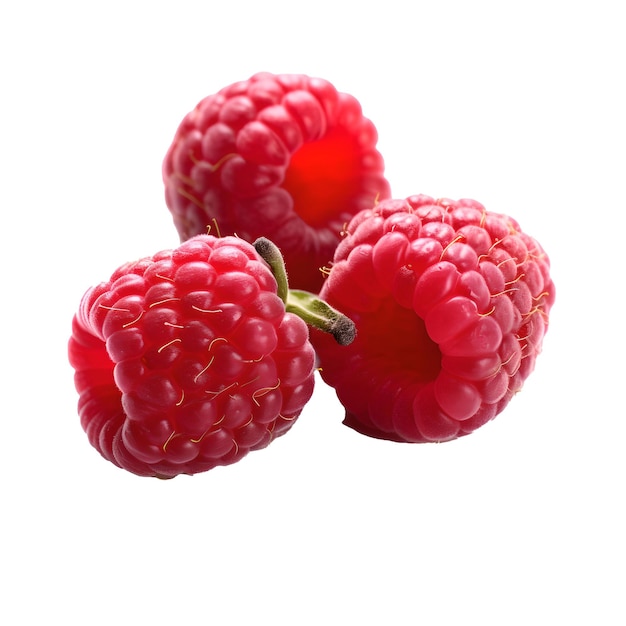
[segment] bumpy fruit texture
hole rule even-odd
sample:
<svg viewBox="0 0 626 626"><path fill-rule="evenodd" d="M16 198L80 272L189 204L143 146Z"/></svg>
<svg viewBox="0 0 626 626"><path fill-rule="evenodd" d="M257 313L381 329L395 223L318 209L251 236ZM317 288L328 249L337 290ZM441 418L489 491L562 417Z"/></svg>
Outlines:
<svg viewBox="0 0 626 626"><path fill-rule="evenodd" d="M273 274L251 245L234 237L217 238L203 235L190 239L175 250L163 252L119 268L108 281L87 291L73 320L73 331L69 344L69 357L75 372L81 422L92 445L113 464L141 476L172 477L182 473L193 474L238 461L251 450L261 449L290 428L313 392L314 353L304 321L284 309Z"/></svg>
<svg viewBox="0 0 626 626"><path fill-rule="evenodd" d="M357 215L347 227L347 234L337 249L332 268L319 297L339 308L356 324L357 336L352 344L339 350L320 333L313 332L311 339L318 352L323 379L334 388L346 411L345 424L369 436L404 442L442 442L466 435L498 416L532 371L541 348L555 294L549 271L549 260L541 246L510 217L490 212L475 200L438 200L422 195L400 200L387 200Z"/></svg>
<svg viewBox="0 0 626 626"><path fill-rule="evenodd" d="M181 239L204 233L216 224L222 234L234 234L251 242L262 236L272 240L282 251L292 287L318 293L323 279L320 269L331 260L343 226L360 210L372 206L375 200L389 197L389 184L383 176L384 162L376 148L377 132L372 122L363 116L360 104L353 96L338 92L328 81L303 75L259 73L247 80L233 84L202 100L182 121L164 160L163 173L166 201Z"/></svg>

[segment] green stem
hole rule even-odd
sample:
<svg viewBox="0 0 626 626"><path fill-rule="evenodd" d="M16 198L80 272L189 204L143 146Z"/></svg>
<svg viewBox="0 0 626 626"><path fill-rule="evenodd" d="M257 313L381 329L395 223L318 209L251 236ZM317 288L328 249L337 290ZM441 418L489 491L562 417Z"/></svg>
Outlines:
<svg viewBox="0 0 626 626"><path fill-rule="evenodd" d="M278 287L277 292L279 296L285 304L286 311L295 314L308 324L318 329L331 334L340 345L348 345L354 340L356 333L355 325L349 318L330 306L313 293L301 290L289 289L287 276L282 255L274 243L263 237L256 240L253 244L257 252L268 264L277 282Z"/></svg>
<svg viewBox="0 0 626 626"><path fill-rule="evenodd" d="M330 333L340 345L348 345L354 340L356 333L355 325L349 318L333 308L314 294L300 290L289 290L288 299L286 305L286 310L297 315L308 324L323 331Z"/></svg>
<svg viewBox="0 0 626 626"><path fill-rule="evenodd" d="M253 245L257 252L269 266L276 280L278 286L277 293L286 306L289 290L287 276L283 258L277 246L267 238L261 237L256 240Z"/></svg>

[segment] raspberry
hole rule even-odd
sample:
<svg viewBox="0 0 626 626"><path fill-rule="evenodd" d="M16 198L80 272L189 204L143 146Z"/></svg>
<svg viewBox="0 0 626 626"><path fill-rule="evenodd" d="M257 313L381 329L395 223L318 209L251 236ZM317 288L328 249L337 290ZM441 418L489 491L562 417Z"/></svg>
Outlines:
<svg viewBox="0 0 626 626"><path fill-rule="evenodd" d="M289 430L313 392L315 359L305 322L295 314L301 306L297 292L293 304L278 267L277 279L253 245L234 237L199 235L178 247L118 268L107 281L87 291L75 316L68 350L79 398L78 409L83 427L92 445L110 462L137 475L167 478L183 473L192 474L237 461L252 450L259 450ZM314 299L318 324L339 335L336 340L348 343L354 334L350 322ZM271 243L261 239L257 248L277 267L280 256Z"/></svg>
<svg viewBox="0 0 626 626"><path fill-rule="evenodd" d="M335 253L333 265L319 296L338 308L355 322L358 333L353 344L339 351L319 333L312 332L311 339L319 357L322 378L334 388L346 411L344 423L363 434L389 440L408 442L447 441L466 435L498 416L534 368L548 324L548 317L555 295L546 254L536 241L522 232L515 219L488 211L478 202L469 199L455 201L418 195L402 200L386 200L354 217Z"/></svg>
<svg viewBox="0 0 626 626"><path fill-rule="evenodd" d="M251 242L262 236L271 239L282 251L292 287L318 292L324 278L319 269L331 260L343 225L362 209L371 207L376 198L389 198L389 185L384 176L384 162L376 148L377 132L371 121L363 116L360 104L353 96L339 92L328 81L303 75L258 73L246 81L235 83L203 99L181 122L163 162L165 198L181 240L207 232L207 227L216 224L221 234L236 235Z"/></svg>

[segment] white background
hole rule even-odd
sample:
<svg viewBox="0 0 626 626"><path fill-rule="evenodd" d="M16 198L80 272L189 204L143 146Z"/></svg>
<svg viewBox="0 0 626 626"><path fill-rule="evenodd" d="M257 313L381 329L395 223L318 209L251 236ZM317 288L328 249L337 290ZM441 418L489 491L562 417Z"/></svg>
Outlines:
<svg viewBox="0 0 626 626"><path fill-rule="evenodd" d="M132 2L12 2L0 9L0 170L2 195L1 444L2 502L0 620L5 624L377 624L625 624L625 515L623 274L625 145L624 26L617 1L450 2L340 2ZM454 198L474 197L493 210L510 214L545 247L551 259L558 295L542 354L523 391L495 421L463 440L439 445L401 445L365 438L342 426L342 411L332 391L319 380L313 399L289 434L236 465L169 481L134 477L100 458L80 428L66 347L72 315L87 287L107 278L119 264L179 243L162 195L161 162L179 121L202 97L260 70L314 74L355 95L377 127L394 197L423 193Z"/></svg>

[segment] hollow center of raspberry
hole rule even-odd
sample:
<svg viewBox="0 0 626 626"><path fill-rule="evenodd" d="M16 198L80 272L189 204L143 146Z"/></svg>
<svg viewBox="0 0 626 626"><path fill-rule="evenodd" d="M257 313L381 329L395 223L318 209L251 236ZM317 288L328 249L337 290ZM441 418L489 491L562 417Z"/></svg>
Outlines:
<svg viewBox="0 0 626 626"><path fill-rule="evenodd" d="M415 382L424 383L435 380L441 369L441 352L438 345L429 337L423 320L413 311L400 306L395 301L385 302L375 315L368 316L360 325L359 334L363 337L368 337L367 344L368 357L377 359L389 374L400 373L410 376Z"/></svg>
<svg viewBox="0 0 626 626"><path fill-rule="evenodd" d="M360 191L360 179L361 169L359 149L355 139L342 128L332 130L321 140L305 144L293 155L282 186L290 193L294 201L294 209L305 222L314 227L326 225L331 218L336 218L346 210L350 211L352 203Z"/></svg>

